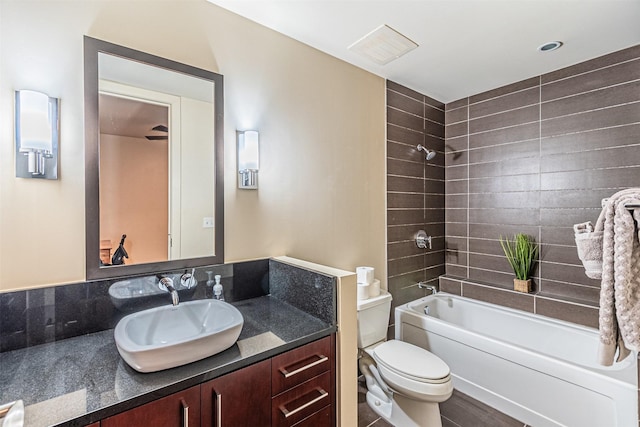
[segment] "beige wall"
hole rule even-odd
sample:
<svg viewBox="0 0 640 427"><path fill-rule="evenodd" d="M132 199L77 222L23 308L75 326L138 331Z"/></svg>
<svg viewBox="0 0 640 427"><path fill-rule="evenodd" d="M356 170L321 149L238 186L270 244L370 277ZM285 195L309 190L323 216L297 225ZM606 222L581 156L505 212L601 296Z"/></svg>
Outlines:
<svg viewBox="0 0 640 427"><path fill-rule="evenodd" d="M227 262L284 254L348 270L364 264L375 266L378 278L385 279L385 184L384 135L385 117L384 80L225 11L202 0L186 1L104 1L0 1L0 291L80 281L85 279L84 262L83 39L85 34L221 73L225 76L225 257ZM36 89L61 98L60 180L54 181L15 179L13 160L13 90L24 88ZM262 146L259 191L236 191L235 150L235 129L260 129Z"/></svg>

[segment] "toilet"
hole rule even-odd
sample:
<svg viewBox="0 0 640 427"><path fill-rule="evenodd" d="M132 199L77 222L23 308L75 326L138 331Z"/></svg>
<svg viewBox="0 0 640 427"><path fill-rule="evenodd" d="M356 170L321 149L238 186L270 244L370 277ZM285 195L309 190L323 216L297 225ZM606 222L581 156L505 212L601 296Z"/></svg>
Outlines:
<svg viewBox="0 0 640 427"><path fill-rule="evenodd" d="M454 391L449 368L441 359L424 349L399 340L386 340L387 329L391 306L391 295L383 291L379 296L357 301L359 365L361 371L365 378L368 391L366 395L367 403L377 414L396 427L442 427L439 408L439 403L448 399Z"/></svg>

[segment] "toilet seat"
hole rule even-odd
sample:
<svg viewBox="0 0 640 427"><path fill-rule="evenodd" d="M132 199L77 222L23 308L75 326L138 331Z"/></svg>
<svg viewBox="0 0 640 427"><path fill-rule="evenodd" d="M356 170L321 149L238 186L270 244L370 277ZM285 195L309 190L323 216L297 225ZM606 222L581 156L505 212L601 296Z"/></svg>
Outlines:
<svg viewBox="0 0 640 427"><path fill-rule="evenodd" d="M409 343L397 340L390 340L379 345L373 349L373 357L377 364L383 366L399 375L410 378L415 381L435 384L439 384L450 380L450 369L440 358L424 349Z"/></svg>
<svg viewBox="0 0 640 427"><path fill-rule="evenodd" d="M405 342L395 340L391 340L376 346L372 352L372 356L383 379L392 390L410 398L422 401L437 402L445 401L451 396L453 389L449 367L437 356L421 348Z"/></svg>

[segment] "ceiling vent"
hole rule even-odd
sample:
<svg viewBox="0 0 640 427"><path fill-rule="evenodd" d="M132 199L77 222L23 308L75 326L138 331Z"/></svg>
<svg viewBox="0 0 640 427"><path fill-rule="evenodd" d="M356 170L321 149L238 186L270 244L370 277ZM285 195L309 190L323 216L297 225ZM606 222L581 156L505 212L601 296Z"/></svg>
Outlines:
<svg viewBox="0 0 640 427"><path fill-rule="evenodd" d="M385 24L377 28L348 47L348 49L358 53L378 64L384 65L400 57L418 47L416 43Z"/></svg>

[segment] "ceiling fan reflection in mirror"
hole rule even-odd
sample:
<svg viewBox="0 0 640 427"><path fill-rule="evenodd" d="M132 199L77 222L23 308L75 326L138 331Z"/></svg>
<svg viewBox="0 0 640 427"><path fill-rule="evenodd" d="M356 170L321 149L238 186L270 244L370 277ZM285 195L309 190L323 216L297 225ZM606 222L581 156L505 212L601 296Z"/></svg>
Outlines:
<svg viewBox="0 0 640 427"><path fill-rule="evenodd" d="M168 139L168 135L145 135L146 139L151 140L166 140ZM150 130L154 131L168 133L168 127L164 125L157 125Z"/></svg>

